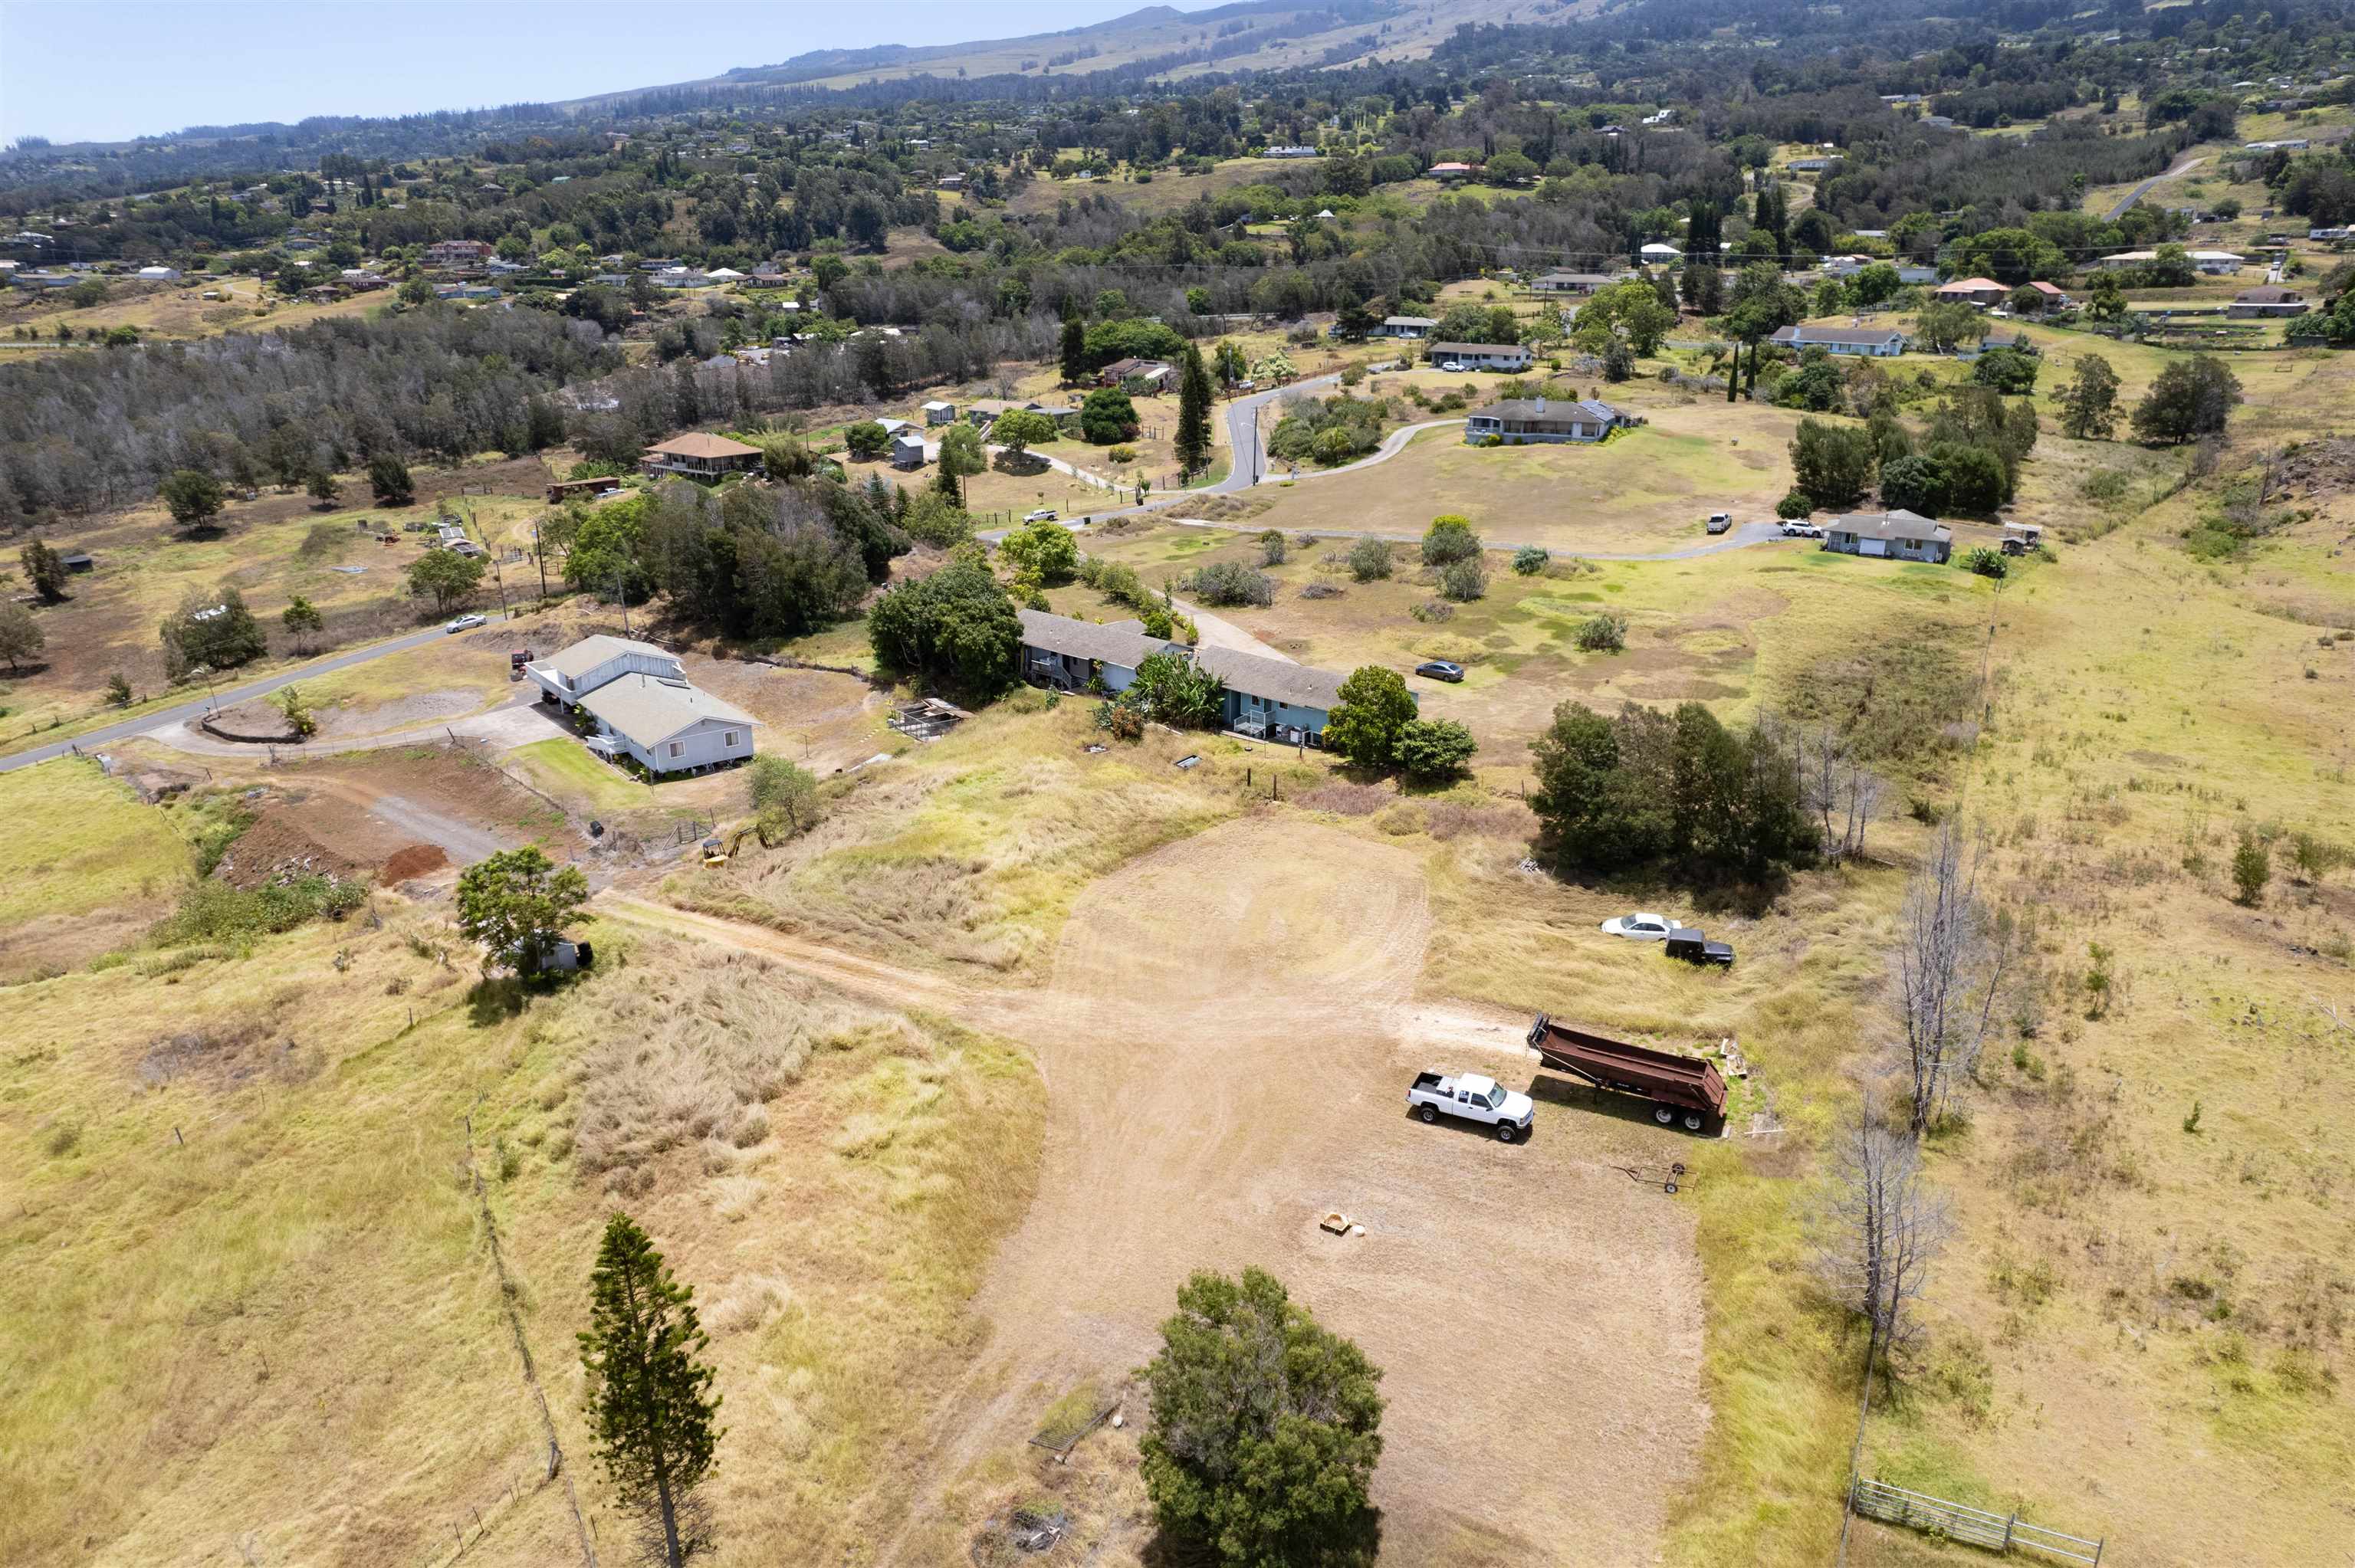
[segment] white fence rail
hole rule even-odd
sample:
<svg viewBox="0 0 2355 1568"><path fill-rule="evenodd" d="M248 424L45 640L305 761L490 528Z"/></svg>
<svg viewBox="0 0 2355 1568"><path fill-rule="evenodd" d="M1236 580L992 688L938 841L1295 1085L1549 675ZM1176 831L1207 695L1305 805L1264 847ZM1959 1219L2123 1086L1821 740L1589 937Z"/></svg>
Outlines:
<svg viewBox="0 0 2355 1568"><path fill-rule="evenodd" d="M2098 1565L2105 1542L2077 1537L2023 1520L2016 1514L1997 1514L1859 1477L1852 1484L1849 1503L1856 1513L1890 1523L1935 1531L1950 1539L2008 1552L2016 1547L2031 1549L2060 1559Z"/></svg>

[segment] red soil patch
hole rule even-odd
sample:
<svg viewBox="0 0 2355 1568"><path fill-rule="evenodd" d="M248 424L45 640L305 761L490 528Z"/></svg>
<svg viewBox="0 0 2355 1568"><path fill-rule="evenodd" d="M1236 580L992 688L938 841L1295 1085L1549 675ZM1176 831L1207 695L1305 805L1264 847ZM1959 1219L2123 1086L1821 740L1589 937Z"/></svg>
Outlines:
<svg viewBox="0 0 2355 1568"><path fill-rule="evenodd" d="M379 885L389 885L428 875L447 866L449 862L445 852L438 846L428 844L415 844L396 853L386 860L377 874Z"/></svg>

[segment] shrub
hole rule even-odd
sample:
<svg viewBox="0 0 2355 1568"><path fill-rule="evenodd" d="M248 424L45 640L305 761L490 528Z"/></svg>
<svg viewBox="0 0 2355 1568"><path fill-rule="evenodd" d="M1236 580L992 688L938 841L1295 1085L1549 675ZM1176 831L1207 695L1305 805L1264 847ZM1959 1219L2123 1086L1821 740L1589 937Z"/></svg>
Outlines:
<svg viewBox="0 0 2355 1568"><path fill-rule="evenodd" d="M1134 462L1136 459L1136 451L1133 447L1119 445L1110 449L1106 454L1107 461L1117 465Z"/></svg>
<svg viewBox="0 0 2355 1568"><path fill-rule="evenodd" d="M1446 599L1459 602L1471 602L1485 597L1487 582L1487 574L1477 556L1452 561L1440 571L1440 588Z"/></svg>
<svg viewBox="0 0 2355 1568"><path fill-rule="evenodd" d="M1251 606L1264 607L1273 603L1275 587L1273 579L1238 562L1206 564L1185 578L1188 590L1209 604L1222 607Z"/></svg>
<svg viewBox="0 0 2355 1568"><path fill-rule="evenodd" d="M2232 861L2232 874L2239 903L2254 907L2261 903L2264 889L2271 876L2270 855L2264 843L2253 834L2243 832Z"/></svg>
<svg viewBox="0 0 2355 1568"><path fill-rule="evenodd" d="M1353 577L1359 582L1387 579L1392 576L1393 565L1391 550L1388 541L1368 538L1357 541L1348 551L1348 563Z"/></svg>
<svg viewBox="0 0 2355 1568"><path fill-rule="evenodd" d="M1779 518L1792 522L1808 516L1814 509L1813 500L1798 489L1790 490L1776 503L1776 512Z"/></svg>
<svg viewBox="0 0 2355 1568"><path fill-rule="evenodd" d="M1284 565L1287 556L1287 540L1280 530L1271 528L1262 533L1258 537L1261 553L1261 565L1270 567Z"/></svg>
<svg viewBox="0 0 2355 1568"><path fill-rule="evenodd" d="M1550 553L1540 546L1525 546L1517 550L1512 559L1512 568L1517 575L1535 576L1543 572L1550 560Z"/></svg>
<svg viewBox="0 0 2355 1568"><path fill-rule="evenodd" d="M1977 546L1967 553L1963 563L1967 569L1977 575L2000 580L2008 575L2008 562L1998 550L1987 546Z"/></svg>
<svg viewBox="0 0 2355 1568"><path fill-rule="evenodd" d="M1626 618L1611 611L1600 611L1585 619L1576 630L1575 641L1580 649L1590 652L1623 652L1625 645Z"/></svg>
<svg viewBox="0 0 2355 1568"><path fill-rule="evenodd" d="M1394 745L1394 760L1409 777L1421 780L1442 780L1460 775L1478 748L1476 741L1467 727L1456 721L1415 719L1401 726Z"/></svg>
<svg viewBox="0 0 2355 1568"><path fill-rule="evenodd" d="M1483 547L1467 517L1450 514L1435 517L1421 544L1423 565L1436 567L1477 556Z"/></svg>

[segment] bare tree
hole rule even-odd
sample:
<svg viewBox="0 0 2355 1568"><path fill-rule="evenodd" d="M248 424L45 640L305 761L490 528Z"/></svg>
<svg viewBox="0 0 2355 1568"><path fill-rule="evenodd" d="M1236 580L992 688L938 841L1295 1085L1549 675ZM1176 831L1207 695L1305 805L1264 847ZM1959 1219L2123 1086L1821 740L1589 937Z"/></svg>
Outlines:
<svg viewBox="0 0 2355 1568"><path fill-rule="evenodd" d="M1827 1289L1870 1325L1867 1371L1913 1342L1918 1330L1908 1312L1924 1290L1930 1265L1953 1230L1946 1205L1923 1177L1918 1143L1879 1126L1868 1094L1854 1125L1841 1133L1828 1185L1814 1220L1817 1270Z"/></svg>
<svg viewBox="0 0 2355 1568"><path fill-rule="evenodd" d="M1867 830L1883 793L1882 780L1861 767L1847 736L1835 725L1824 720L1809 729L1788 731L1790 749L1799 775L1805 808L1820 820L1824 852L1836 859L1854 858L1863 853Z"/></svg>
<svg viewBox="0 0 2355 1568"><path fill-rule="evenodd" d="M1976 886L1986 853L1985 839L1966 852L1958 828L1950 820L1935 836L1930 857L1910 881L1903 903L1896 962L1899 1013L1911 1077L1910 1132L1916 1138L1948 1112L1957 1081L1976 1068L2017 943L2011 919L1989 913Z"/></svg>

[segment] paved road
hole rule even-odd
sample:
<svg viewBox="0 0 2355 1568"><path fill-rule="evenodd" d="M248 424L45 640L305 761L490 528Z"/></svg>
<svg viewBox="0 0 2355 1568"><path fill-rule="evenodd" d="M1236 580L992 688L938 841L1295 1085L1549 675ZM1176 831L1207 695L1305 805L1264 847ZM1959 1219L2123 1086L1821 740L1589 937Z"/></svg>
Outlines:
<svg viewBox="0 0 2355 1568"><path fill-rule="evenodd" d="M1700 545L1668 552L1624 554L1570 550L1539 541L1520 541L1483 536L1485 546L1492 550L1514 550L1529 544L1547 550L1554 556L1607 562L1662 562L1691 559L1782 539L1780 524L1752 523L1740 525L1726 535ZM1401 543L1417 543L1423 536L1418 534L1321 528L1315 530L1317 538L1372 538ZM1233 525L1195 519L1171 518L1177 525L1225 530Z"/></svg>
<svg viewBox="0 0 2355 1568"><path fill-rule="evenodd" d="M2137 201L2160 182L2179 175L2204 161L2204 155L2194 155L2179 161L2166 171L2139 184L2115 205L2106 215L2105 221L2116 221Z"/></svg>
<svg viewBox="0 0 2355 1568"><path fill-rule="evenodd" d="M270 694L294 682L309 680L432 643L448 635L440 625L398 638L341 653L237 686L166 709L155 711L60 741L0 757L0 772L11 771L64 756L77 748L87 751L172 725L192 725L217 705L226 707Z"/></svg>

